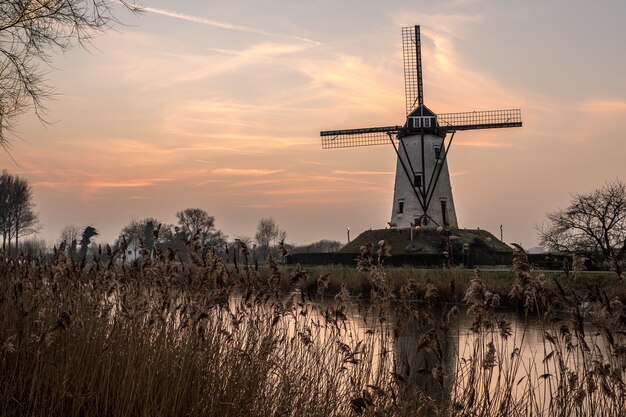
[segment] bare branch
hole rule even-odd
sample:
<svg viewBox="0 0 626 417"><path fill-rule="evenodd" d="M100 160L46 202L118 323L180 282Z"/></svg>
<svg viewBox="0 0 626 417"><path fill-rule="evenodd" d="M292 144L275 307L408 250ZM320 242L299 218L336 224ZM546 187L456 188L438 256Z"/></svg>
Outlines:
<svg viewBox="0 0 626 417"><path fill-rule="evenodd" d="M566 209L547 214L548 224L538 228L539 239L541 244L553 250L569 252L584 252L591 253L598 252L605 261L620 260L626 253L626 185L619 180L615 180L588 194L575 194L570 205Z"/></svg>
<svg viewBox="0 0 626 417"><path fill-rule="evenodd" d="M88 47L93 36L110 28L118 22L113 13L113 5L117 4L134 13L140 13L140 8L133 2L106 0L1 0L0 5L0 145L6 149L7 141L6 132L10 132L14 127L18 116L32 108L41 120L46 111L43 103L54 93L54 89L44 81L46 72L41 69L42 64L49 64L54 53L65 51L75 46Z"/></svg>

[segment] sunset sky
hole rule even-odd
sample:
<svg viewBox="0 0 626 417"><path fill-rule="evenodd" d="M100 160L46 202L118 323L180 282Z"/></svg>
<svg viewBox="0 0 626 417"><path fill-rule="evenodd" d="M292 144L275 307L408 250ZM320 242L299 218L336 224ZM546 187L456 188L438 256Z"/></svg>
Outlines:
<svg viewBox="0 0 626 417"><path fill-rule="evenodd" d="M149 216L174 224L176 212L189 207L200 207L216 217L216 226L230 236L253 235L259 219L271 215L286 232L288 243L308 243L325 238L346 241L346 227L351 227L351 238L367 228L383 228L390 219L396 157L390 145L322 151L319 130L403 124L405 115L401 38L401 27L421 24L425 104L437 113L521 107L524 127L457 133L448 159L459 227L486 229L497 235L502 223L505 241L536 246L536 229L548 212L567 205L572 193L587 192L617 178L626 179L626 1L553 0L359 1L316 0L144 1L145 12L135 17L120 9L119 18L125 24L96 38L88 52L80 48L56 57L47 77L58 93L48 104L45 126L32 113L22 117L12 140L11 156L0 152L0 166L30 180L43 227L40 236L54 243L64 225L93 226L101 233L99 242L112 242L129 221Z"/></svg>

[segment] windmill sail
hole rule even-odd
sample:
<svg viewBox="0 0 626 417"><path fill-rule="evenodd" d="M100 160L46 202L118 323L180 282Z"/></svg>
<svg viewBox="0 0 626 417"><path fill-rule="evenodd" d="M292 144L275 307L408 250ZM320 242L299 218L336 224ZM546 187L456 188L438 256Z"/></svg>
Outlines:
<svg viewBox="0 0 626 417"><path fill-rule="evenodd" d="M440 128L446 131L469 130L497 128L522 127L521 113L521 109L508 109L504 110L498 110L450 113L437 114L437 120Z"/></svg>
<svg viewBox="0 0 626 417"><path fill-rule="evenodd" d="M421 52L420 27L416 26L413 27L406 27L402 28L403 55L404 63L405 94L406 112L407 116L415 107L423 105L423 90L422 75Z"/></svg>
<svg viewBox="0 0 626 417"><path fill-rule="evenodd" d="M389 144L391 140L395 140L397 135L403 127L399 126L388 126L386 127L381 127L354 129L349 129L329 131L322 131L320 134L322 141L322 148L327 149L353 147Z"/></svg>

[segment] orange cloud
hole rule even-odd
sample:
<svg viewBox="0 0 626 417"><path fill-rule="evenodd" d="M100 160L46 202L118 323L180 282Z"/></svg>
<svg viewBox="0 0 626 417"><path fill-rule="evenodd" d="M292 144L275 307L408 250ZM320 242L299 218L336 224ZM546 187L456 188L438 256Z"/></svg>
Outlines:
<svg viewBox="0 0 626 417"><path fill-rule="evenodd" d="M346 175L395 175L395 173L394 172L386 171L377 171L355 170L336 170L332 172L334 173L332 174Z"/></svg>
<svg viewBox="0 0 626 417"><path fill-rule="evenodd" d="M60 182L40 181L38 182L34 182L33 181L32 186L37 187L41 187L54 189L58 188L64 184Z"/></svg>
<svg viewBox="0 0 626 417"><path fill-rule="evenodd" d="M510 143L499 141L473 141L469 140L465 141L459 141L461 140L455 142L452 146L455 147L469 147L492 148L516 148L520 146Z"/></svg>
<svg viewBox="0 0 626 417"><path fill-rule="evenodd" d="M355 117L369 113L384 117L390 117L394 114L400 115L403 102L401 94L401 74L396 66L372 65L358 57L344 54L338 54L325 59L321 57L317 58L313 61L303 60L296 62L301 72L310 78L311 91L307 91L309 97L317 91L323 91L323 96L319 98L324 100L322 110L330 124L338 116L345 117L345 110L355 110L359 112Z"/></svg>
<svg viewBox="0 0 626 417"><path fill-rule="evenodd" d="M262 176L274 174L284 172L284 169L277 169L273 170L265 169L243 169L223 168L212 170L212 173L216 175L229 176Z"/></svg>
<svg viewBox="0 0 626 417"><path fill-rule="evenodd" d="M95 181L87 182L85 185L89 187L96 188L122 188L145 187L152 186L159 182L170 181L167 179L156 179L152 180L136 180L114 181Z"/></svg>

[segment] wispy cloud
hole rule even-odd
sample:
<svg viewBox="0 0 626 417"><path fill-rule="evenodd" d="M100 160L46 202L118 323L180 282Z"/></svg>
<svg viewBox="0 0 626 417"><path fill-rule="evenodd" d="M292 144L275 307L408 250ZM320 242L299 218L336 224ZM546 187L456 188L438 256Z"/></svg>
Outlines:
<svg viewBox="0 0 626 417"><path fill-rule="evenodd" d="M299 159L296 161L300 164L313 165L317 165L317 166L321 165L325 165L325 163L320 161L308 160L303 159Z"/></svg>
<svg viewBox="0 0 626 417"><path fill-rule="evenodd" d="M307 38L291 34L286 34L267 31L243 25L209 19L203 17L195 16L165 9L150 7L143 7L142 10L152 13L200 24L222 29L263 35L271 37L277 37L288 38L312 44L321 45L320 42Z"/></svg>
<svg viewBox="0 0 626 417"><path fill-rule="evenodd" d="M397 68L379 64L374 65L368 62L363 58L346 54L337 54L327 57L317 57L313 60L303 59L295 62L300 72L310 78L311 94L318 94L317 91L323 91L322 95L316 97L326 114L326 119L340 118L344 119L347 112L356 112L352 118L362 115L366 117L373 115L385 119L401 113L402 99L399 80L401 76ZM326 111L333 108L332 112Z"/></svg>
<svg viewBox="0 0 626 417"><path fill-rule="evenodd" d="M501 141L485 141L468 140L464 141L457 141L453 146L466 147L491 148L513 148L518 147L518 145Z"/></svg>
<svg viewBox="0 0 626 417"><path fill-rule="evenodd" d="M377 171L357 170L337 170L333 171L334 174L347 175L394 175L394 172L384 171Z"/></svg>
<svg viewBox="0 0 626 417"><path fill-rule="evenodd" d="M601 99L597 100L590 100L579 104L579 108L584 112L593 113L610 114L612 117L616 113L621 113L626 115L626 101L622 100L604 100Z"/></svg>
<svg viewBox="0 0 626 417"><path fill-rule="evenodd" d="M60 187L65 184L61 182L41 181L36 181L31 184L35 187L41 187L55 189Z"/></svg>
<svg viewBox="0 0 626 417"><path fill-rule="evenodd" d="M284 169L277 169L273 170L267 169L244 169L224 168L216 169L211 172L215 175L228 176L264 176L284 172Z"/></svg>
<svg viewBox="0 0 626 417"><path fill-rule="evenodd" d="M199 187L211 184L227 183L228 182L227 180L207 179L208 180L203 180L191 183L190 185L195 187Z"/></svg>
<svg viewBox="0 0 626 417"><path fill-rule="evenodd" d="M275 70L280 69L280 61L276 59L303 51L307 46L300 43L295 43L287 41L272 41L258 42L242 49L222 50L206 50L202 53L185 51L181 45L180 51L159 47L159 43L164 41L158 37L145 41L147 49L141 52L142 56L137 57L137 51L132 48L121 49L115 62L123 81L133 84L133 89L139 86L146 91L163 90L184 83L198 82L219 77L227 77L246 67L252 66L269 68L270 62ZM288 64L282 63L283 68Z"/></svg>
<svg viewBox="0 0 626 417"><path fill-rule="evenodd" d="M153 186L159 182L168 181L167 179L153 179L151 180L133 180L111 181L93 181L85 183L88 187L99 188L125 188L144 187Z"/></svg>
<svg viewBox="0 0 626 417"><path fill-rule="evenodd" d="M269 33L261 30L246 26L208 19L196 16L181 13L164 9L151 7L142 7L143 12L144 11L188 21L223 29L260 34L269 35Z"/></svg>

